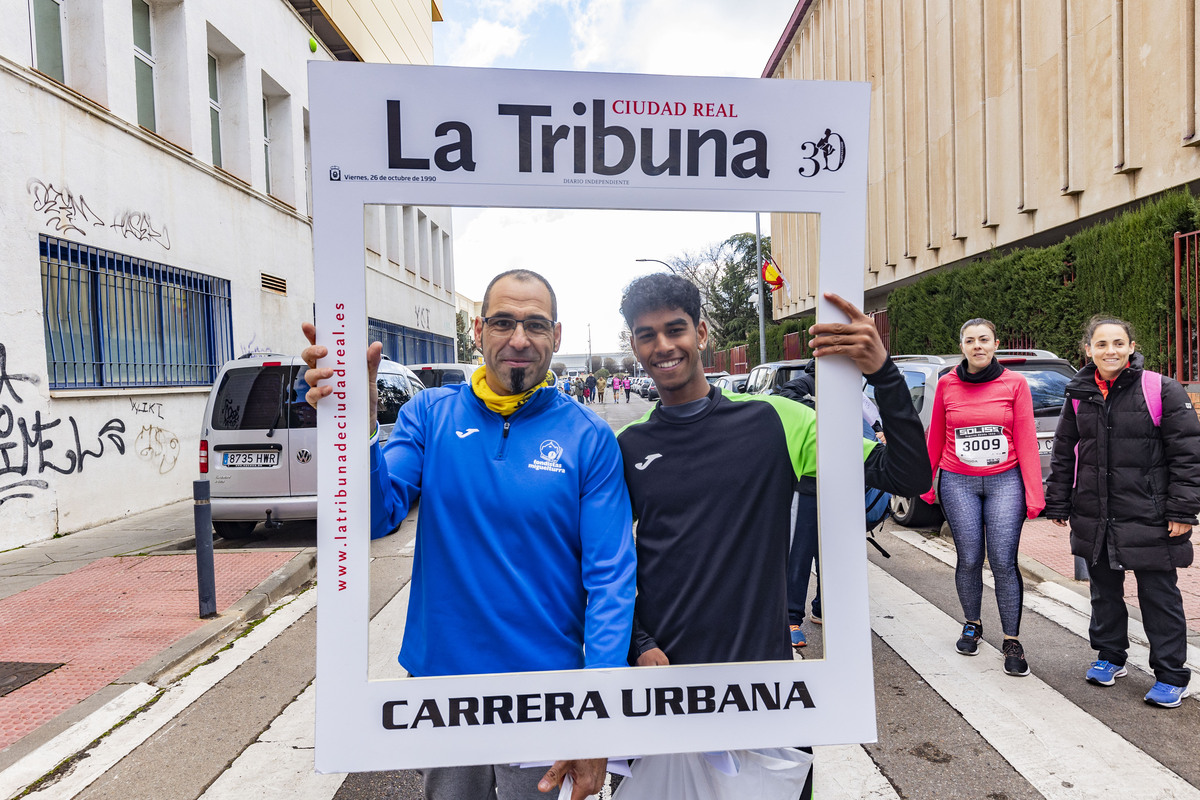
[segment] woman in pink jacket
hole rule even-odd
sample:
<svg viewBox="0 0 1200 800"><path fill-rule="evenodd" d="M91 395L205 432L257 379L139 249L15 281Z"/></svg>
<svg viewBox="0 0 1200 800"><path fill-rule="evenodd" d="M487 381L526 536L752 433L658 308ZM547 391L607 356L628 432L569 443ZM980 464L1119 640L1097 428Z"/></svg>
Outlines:
<svg viewBox="0 0 1200 800"><path fill-rule="evenodd" d="M997 346L994 324L978 317L967 321L960 330L960 346L965 360L938 382L927 441L932 468L941 472L935 484L942 509L951 528L957 552L955 581L966 624L955 647L961 655L976 656L981 635L982 569L985 551L992 570L1003 633L1004 671L1013 676L1029 675L1029 667L1018 638L1024 585L1016 562L1023 519L1036 517L1045 506L1031 395L1026 379L1002 367L993 356ZM933 489L922 498L933 503Z"/></svg>

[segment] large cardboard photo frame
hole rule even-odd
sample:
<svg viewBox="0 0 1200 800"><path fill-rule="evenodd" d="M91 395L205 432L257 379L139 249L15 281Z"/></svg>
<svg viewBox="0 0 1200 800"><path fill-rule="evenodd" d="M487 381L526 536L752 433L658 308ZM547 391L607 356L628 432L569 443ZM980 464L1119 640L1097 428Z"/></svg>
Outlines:
<svg viewBox="0 0 1200 800"><path fill-rule="evenodd" d="M337 394L319 407L317 716L315 765L322 773L796 745L863 742L875 739L873 686L865 549L863 527L860 374L847 359L830 358L821 363L818 469L826 656L818 661L766 662L379 680L368 677L369 525L365 299L363 207L372 204L540 208L798 212L820 214L820 289L861 302L864 272L869 88L868 84L329 63L309 64L317 341L331 349L322 365L336 369ZM508 697L526 713L490 724L410 725L423 705L446 709L454 698ZM634 714L651 698L708 696L746 697L748 702L666 704L666 713ZM576 715L547 714L544 697L570 694ZM840 321L840 312L818 297L817 321Z"/></svg>

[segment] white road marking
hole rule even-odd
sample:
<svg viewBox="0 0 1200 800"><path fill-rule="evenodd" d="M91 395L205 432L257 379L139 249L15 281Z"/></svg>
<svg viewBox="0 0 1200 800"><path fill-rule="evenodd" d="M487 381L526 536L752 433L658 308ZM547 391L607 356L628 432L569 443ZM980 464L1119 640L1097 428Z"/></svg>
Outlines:
<svg viewBox="0 0 1200 800"><path fill-rule="evenodd" d="M63 778L31 793L30 797L46 797L55 800L70 800L101 776L229 674L315 606L316 592L310 589L281 607L226 650L222 651L216 660L201 666L166 690L157 703L124 725L114 730L73 767Z"/></svg>
<svg viewBox="0 0 1200 800"><path fill-rule="evenodd" d="M266 731L237 758L201 796L202 800L249 800L253 798L277 798L286 789L286 796L292 800L326 800L333 797L345 779L345 774L319 774L314 771L313 733L315 722L315 688L311 684L297 699L287 706Z"/></svg>
<svg viewBox="0 0 1200 800"><path fill-rule="evenodd" d="M246 800L250 798L276 798L280 787L286 786L290 800L328 800L334 796L346 778L345 774L314 774L315 693L315 682L292 702L262 735L236 758L232 765L201 795L201 800ZM368 673L371 680L401 679L408 675L395 658L404 632L410 584L406 584L370 621Z"/></svg>
<svg viewBox="0 0 1200 800"><path fill-rule="evenodd" d="M1075 800L1105 796L1114 786L1137 787L1137 798L1200 799L1199 791L1034 676L1014 680L1002 674L1000 653L983 641L979 658L961 658L947 643L947 631L955 631L958 623L877 566L870 565L871 627L1025 779L1048 800Z"/></svg>
<svg viewBox="0 0 1200 800"><path fill-rule="evenodd" d="M1027 583L1023 606L1086 640L1089 639L1090 599L1052 581L1043 581L1031 588ZM1130 646L1127 655L1127 665L1138 669L1148 675L1154 675L1149 663L1148 638L1140 621L1130 616L1128 623L1128 635ZM904 530L892 530L896 537L952 567L955 565L955 551L948 543L928 539L920 534ZM1186 666L1200 679L1200 648L1188 643ZM985 585L994 589L994 582L990 568L985 566L982 577ZM1081 676L1087 665L1080 665ZM1200 702L1200 695L1194 695L1196 700Z"/></svg>
<svg viewBox="0 0 1200 800"><path fill-rule="evenodd" d="M823 800L899 800L899 796L862 747L857 745L814 747L815 761L813 781L813 797Z"/></svg>
<svg viewBox="0 0 1200 800"><path fill-rule="evenodd" d="M27 786L52 770L63 761L84 748L152 698L159 690L147 683L139 683L128 688L99 709L14 763L0 774L0 797L10 798L22 792Z"/></svg>

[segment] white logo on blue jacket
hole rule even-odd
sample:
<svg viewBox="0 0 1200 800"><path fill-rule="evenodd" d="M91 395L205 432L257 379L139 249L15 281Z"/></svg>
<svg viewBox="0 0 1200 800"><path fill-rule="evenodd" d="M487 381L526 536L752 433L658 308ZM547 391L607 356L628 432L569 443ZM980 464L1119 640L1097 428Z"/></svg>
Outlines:
<svg viewBox="0 0 1200 800"><path fill-rule="evenodd" d="M559 464L564 452L563 448L556 440L548 439L541 443L539 450L539 457L528 465L530 469L560 473L565 474L566 470Z"/></svg>

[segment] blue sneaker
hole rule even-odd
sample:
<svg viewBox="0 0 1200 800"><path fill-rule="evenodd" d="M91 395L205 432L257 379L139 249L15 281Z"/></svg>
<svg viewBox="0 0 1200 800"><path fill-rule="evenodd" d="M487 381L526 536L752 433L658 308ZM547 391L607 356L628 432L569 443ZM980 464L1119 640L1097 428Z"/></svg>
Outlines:
<svg viewBox="0 0 1200 800"><path fill-rule="evenodd" d="M1117 665L1105 660L1097 660L1091 665L1086 674L1086 680L1090 683L1102 686L1113 686L1116 678L1127 676L1128 672L1124 665Z"/></svg>
<svg viewBox="0 0 1200 800"><path fill-rule="evenodd" d="M1156 682L1144 699L1147 704L1168 708L1178 707L1184 699L1191 694L1186 686L1176 686L1161 682Z"/></svg>
<svg viewBox="0 0 1200 800"><path fill-rule="evenodd" d="M798 649L806 646L807 644L806 638L799 625L790 625L790 629L791 643L794 648Z"/></svg>

